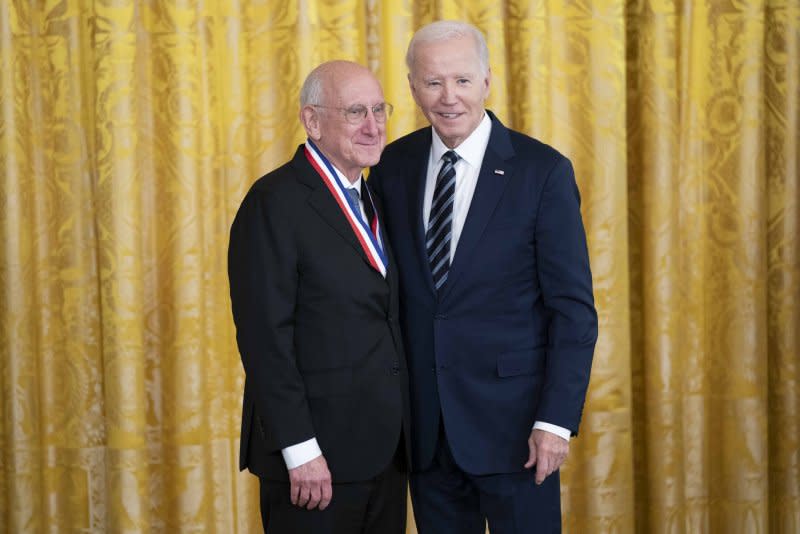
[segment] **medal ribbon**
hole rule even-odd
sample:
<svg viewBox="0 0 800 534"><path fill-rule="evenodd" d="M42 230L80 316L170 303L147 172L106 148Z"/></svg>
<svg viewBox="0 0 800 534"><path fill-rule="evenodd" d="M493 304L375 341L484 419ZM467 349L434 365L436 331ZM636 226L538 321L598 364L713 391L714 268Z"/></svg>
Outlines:
<svg viewBox="0 0 800 534"><path fill-rule="evenodd" d="M309 138L304 147L305 155L313 167L321 177L345 216L366 255L371 266L385 278L388 264L380 232L380 226L371 196L366 188L368 198L363 198L362 202L370 202L373 208L374 215L370 225L365 222L360 210L353 210L346 197L345 189L332 165L315 146Z"/></svg>

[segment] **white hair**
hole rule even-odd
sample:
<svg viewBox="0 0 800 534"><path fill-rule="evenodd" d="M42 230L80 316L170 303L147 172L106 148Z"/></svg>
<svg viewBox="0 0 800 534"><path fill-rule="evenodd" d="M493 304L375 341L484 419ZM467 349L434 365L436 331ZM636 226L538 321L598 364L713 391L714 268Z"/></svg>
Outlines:
<svg viewBox="0 0 800 534"><path fill-rule="evenodd" d="M318 105L322 102L323 88L323 69L317 67L309 73L304 82L300 91L300 107L303 108L308 105Z"/></svg>
<svg viewBox="0 0 800 534"><path fill-rule="evenodd" d="M413 71L416 45L423 43L438 42L470 36L473 38L479 61L484 73L489 73L489 56L487 43L482 32L474 26L465 22L444 20L431 23L417 30L409 43L406 56L406 63L409 71Z"/></svg>

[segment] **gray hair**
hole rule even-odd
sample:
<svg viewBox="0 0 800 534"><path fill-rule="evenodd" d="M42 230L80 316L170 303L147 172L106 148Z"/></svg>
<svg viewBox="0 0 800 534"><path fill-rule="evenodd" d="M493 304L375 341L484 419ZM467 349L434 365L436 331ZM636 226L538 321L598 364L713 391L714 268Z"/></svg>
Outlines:
<svg viewBox="0 0 800 534"><path fill-rule="evenodd" d="M465 22L444 20L431 23L417 30L409 44L406 56L406 62L409 72L413 70L415 55L415 48L417 44L423 43L438 42L470 36L473 38L480 63L485 75L489 70L489 56L487 43L482 32L474 26Z"/></svg>
<svg viewBox="0 0 800 534"><path fill-rule="evenodd" d="M323 70L318 67L311 71L303 83L299 96L301 109L308 105L319 105L322 100L323 90Z"/></svg>

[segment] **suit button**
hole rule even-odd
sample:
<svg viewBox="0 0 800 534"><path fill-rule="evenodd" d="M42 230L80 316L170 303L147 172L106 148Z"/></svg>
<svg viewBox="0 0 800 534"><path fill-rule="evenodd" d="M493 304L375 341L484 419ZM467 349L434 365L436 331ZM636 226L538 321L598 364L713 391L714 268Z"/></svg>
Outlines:
<svg viewBox="0 0 800 534"><path fill-rule="evenodd" d="M400 371L400 368L398 364L395 364L392 368L392 374L394 375L398 375Z"/></svg>

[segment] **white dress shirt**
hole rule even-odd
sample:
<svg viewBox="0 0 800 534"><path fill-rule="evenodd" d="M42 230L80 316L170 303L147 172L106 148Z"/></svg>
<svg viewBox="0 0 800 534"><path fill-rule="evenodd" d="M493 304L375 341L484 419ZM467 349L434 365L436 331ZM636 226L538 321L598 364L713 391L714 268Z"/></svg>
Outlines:
<svg viewBox="0 0 800 534"><path fill-rule="evenodd" d="M453 149L458 154L459 158L455 165L456 177L453 208L450 249L450 261L452 262L478 180L480 169L489 140L491 131L491 121L486 113L474 131L459 145ZM449 149L432 128L432 142L427 169L423 208L423 227L427 229L437 175L442 165L442 157ZM547 422L535 421L533 428L543 430L557 435L566 440L570 440L571 432L567 429Z"/></svg>
<svg viewBox="0 0 800 534"><path fill-rule="evenodd" d="M457 244L460 237L476 186L481 165L488 143L491 130L491 121L485 113L483 119L469 137L454 149L459 158L455 165L456 176L452 220L450 250L450 261L452 262ZM432 128L432 143L429 155L423 204L423 225L427 230L436 179L443 162L442 157L449 149Z"/></svg>

